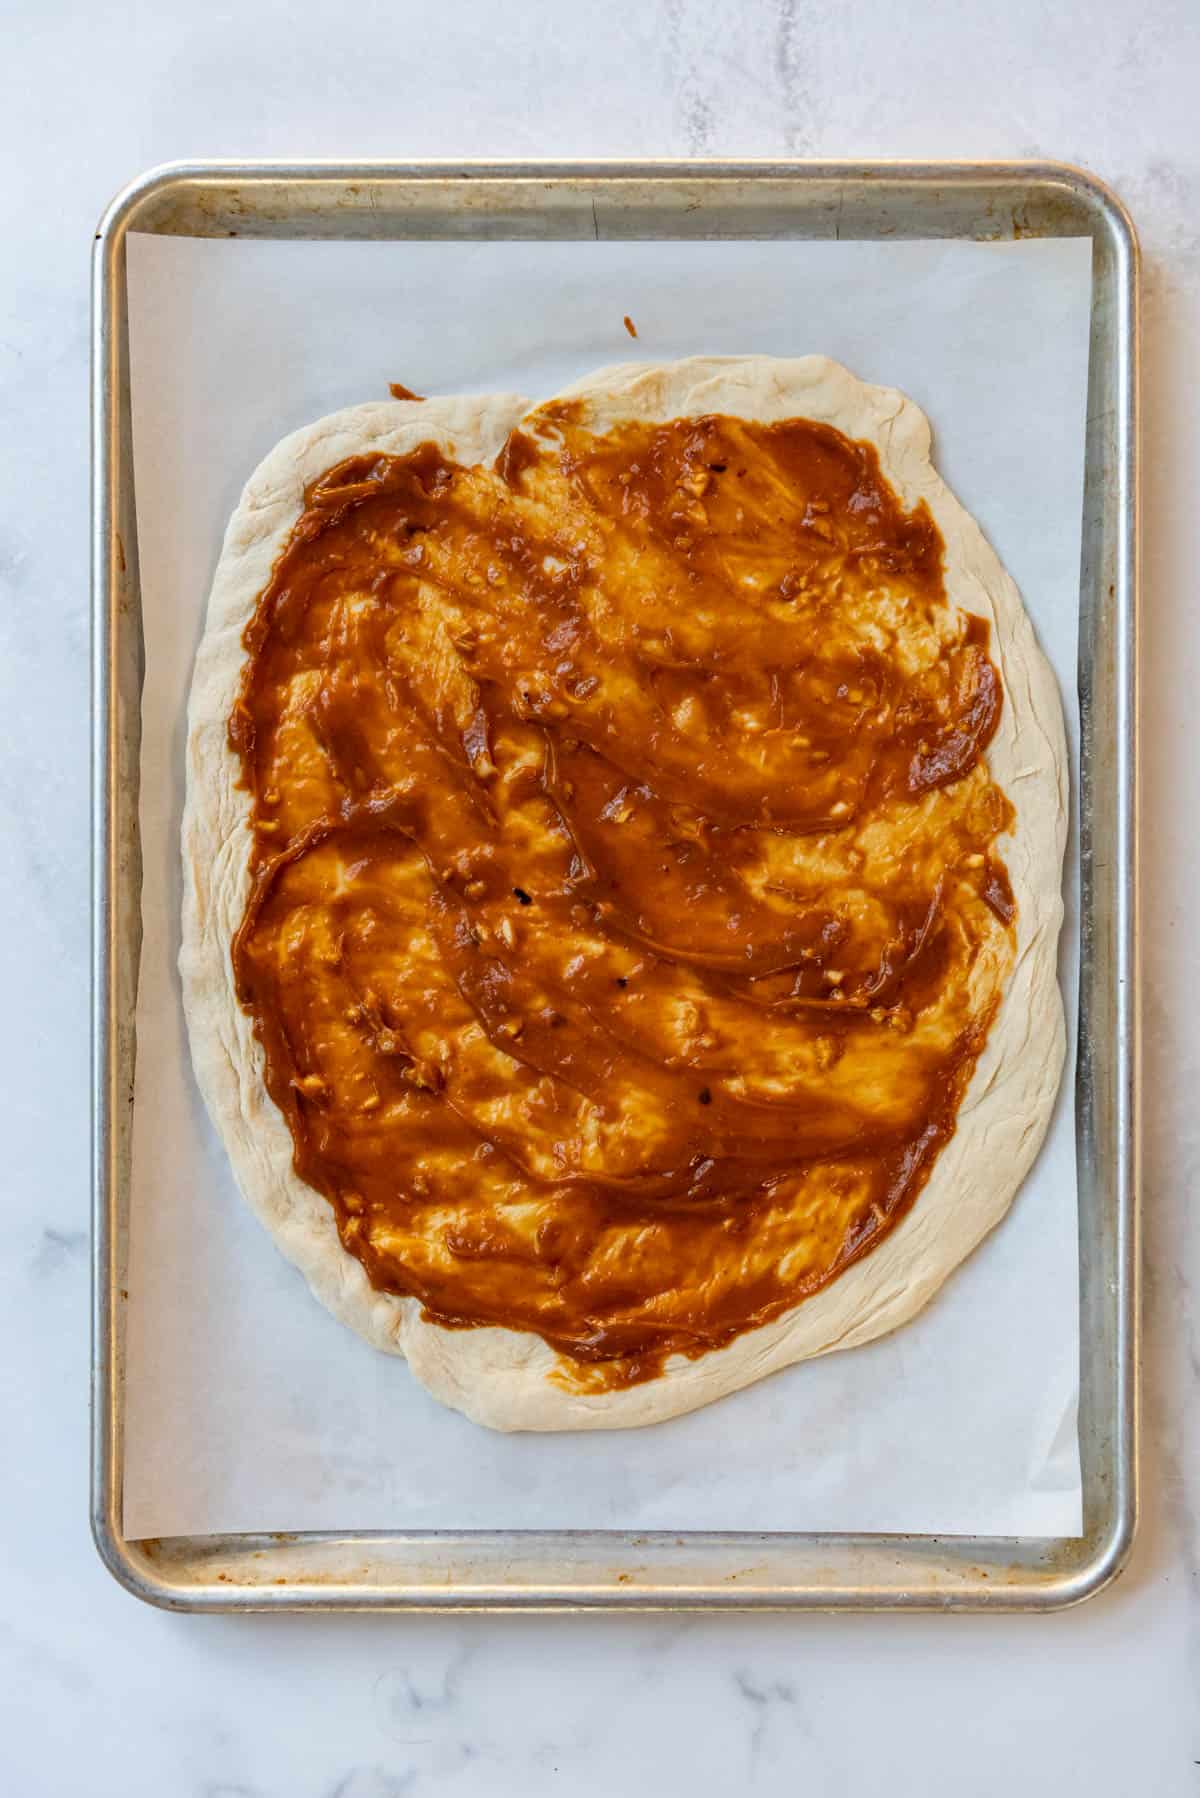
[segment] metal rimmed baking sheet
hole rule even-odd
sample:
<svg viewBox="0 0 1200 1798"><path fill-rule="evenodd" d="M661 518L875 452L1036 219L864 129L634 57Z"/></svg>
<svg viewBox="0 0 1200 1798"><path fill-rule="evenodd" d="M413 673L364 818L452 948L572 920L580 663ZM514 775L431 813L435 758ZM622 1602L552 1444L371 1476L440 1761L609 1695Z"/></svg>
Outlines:
<svg viewBox="0 0 1200 1798"><path fill-rule="evenodd" d="M125 343L113 344L113 324L122 335L125 321L123 304L114 312L109 302L121 299L123 231L132 228L221 235L233 230L242 234L414 236L593 236L603 231L667 237L714 236L879 235L975 235L1047 234L1092 236L1097 266L1097 308L1093 310L1092 437L1096 434L1097 376L1113 370L1111 317L1102 353L1097 351L1098 307L1112 301L1111 279L1120 270L1103 268L1105 245L1115 259L1120 243L1112 236L1121 215L1084 180L1065 171L1024 172L1023 205L1009 204L1008 213L994 190L1005 187L999 171L898 171L823 171L804 166L788 169L657 168L646 170L474 170L174 171L148 181L127 201L124 226L107 226L100 247L100 392L98 396L98 474L101 478L97 548L100 559L97 595L101 605L101 641L115 582L121 578L120 555L114 555L113 536L119 534L126 583L135 564L131 512L126 511L124 532L112 515L111 502L129 503L128 417L121 418L120 389L128 384ZM526 1532L490 1532L383 1537L374 1532L353 1538L371 1544L371 1565L394 1570L383 1582L384 1594L370 1580L362 1602L431 1602L419 1592L436 1593L438 1603L535 1602L560 1603L610 1601L596 1595L596 1567L588 1573L582 1550L586 1542L604 1546L611 1602L730 1602L730 1588L719 1568L741 1569L749 1548L778 1571L782 1558L793 1571L782 1583L773 1575L740 1587L740 1602L806 1603L943 1602L930 1592L927 1579L899 1579L890 1598L865 1588L861 1577L844 1579L835 1569L868 1560L886 1543L894 1554L902 1539L877 1536L854 1543L844 1538L778 1534L669 1537L657 1534L634 1539L609 1532L556 1532L536 1537L548 1565L579 1566L579 1578L549 1592L523 1567L511 1598L481 1586L474 1573L478 1558L507 1547L516 1558L519 1540L534 1541ZM99 873L109 917L98 911L99 922L113 924L113 942L105 935L97 988L99 998L112 1000L115 980L130 979L136 955L136 870L129 867L135 847L134 814L120 809L136 785L136 755L131 745L136 728L136 611L127 610L117 616L107 647L115 652L114 678L102 694L101 727L111 731L101 748L124 747L130 759L103 796ZM105 1511L104 1486L111 1502L118 1461L105 1458L119 1434L123 1385L117 1376L120 1341L112 1302L105 1311L102 1269L98 1266L98 1343L102 1375L101 1392L113 1401L106 1415L103 1403L97 1403L101 1472L97 1493L104 1519L99 1534L115 1557L126 1563L144 1553L141 1549L119 1549L118 1512L110 1501ZM97 1070L104 1076L98 1120L99 1257L115 1273L114 1257L121 1249L123 1167L108 1158L120 1150L120 1122L112 1112L112 1059L106 1068L102 1053ZM1121 806L1098 808L1097 773L1102 783L1110 771L1093 766L1102 736L1095 726L1096 623L1088 614L1086 578L1081 640L1081 688L1085 701L1085 853L1091 846L1098 817L1106 825L1119 816ZM1093 1033L1082 1061L1081 1248L1084 1257L1085 1359L1090 1365L1094 1346L1088 1304L1088 1258L1103 1239L1089 1224L1087 1130L1096 1126L1098 1110L1089 1087L1100 1058ZM946 1548L946 1564L952 1567L968 1552L981 1572L971 1596L987 1599L999 1576L987 1564L1021 1569L1034 1545L1023 1543L999 1556L972 1538L920 1538L922 1566L936 1543ZM109 1004L100 1018L103 1051L109 1049L107 1032L125 1026L126 1041L116 1043L117 1061L128 1076L129 1021L120 1004ZM1103 902L1098 911L1095 872L1090 868L1084 949L1094 942L1097 923L1104 921ZM721 1543L705 1593L693 1590L695 1556L705 1559L704 1543ZM1088 464L1089 521L1085 576L1093 553L1094 444L1090 442ZM297 1581L288 1580L289 1602L314 1602L329 1590L321 1583L304 1599L305 1577L297 1567ZM1042 1553L1061 1571L1064 1559L1080 1553L1078 1544L1041 1544ZM1085 1483L1091 1482L1088 1436L1096 1419L1084 1392ZM438 1571L443 1551L451 1556L457 1573L449 1591ZM1113 521L1112 499L1119 497L1111 480L1099 511L1104 526ZM114 883L108 856L127 845L127 864ZM1134 299L1132 242L1124 238L1129 305ZM398 1586L393 1575L398 1558L406 1567L416 1587ZM1095 993L1085 989L1082 1011L1085 1023L1094 1015ZM676 1565L692 1567L681 1598ZM1104 743L1113 741L1115 713L1108 710ZM165 192L174 195L175 209L158 206ZM880 199L889 182L897 184L887 206ZM126 464L120 464L120 430L125 432ZM819 1577L808 1578L805 1562L820 1569ZM1090 965L1084 988L1097 984ZM1131 384L1126 395L1131 421L1133 392ZM1032 1588L1046 1592L1046 1581L1031 1581ZM102 756L100 770L107 777L113 773ZM103 675L108 659L99 657L97 671ZM119 1276L108 1294L122 1290ZM365 191L370 195L365 208L359 204Z"/></svg>

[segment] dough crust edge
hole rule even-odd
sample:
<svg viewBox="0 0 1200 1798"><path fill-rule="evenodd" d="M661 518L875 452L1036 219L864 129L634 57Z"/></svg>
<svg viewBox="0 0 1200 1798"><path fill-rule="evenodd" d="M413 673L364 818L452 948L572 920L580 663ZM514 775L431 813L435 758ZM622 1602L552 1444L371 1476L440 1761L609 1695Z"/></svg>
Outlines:
<svg viewBox="0 0 1200 1798"><path fill-rule="evenodd" d="M909 1320L1006 1213L1045 1136L1065 1057L1065 1026L1056 970L1068 809L1067 751L1059 689L1015 586L977 524L944 484L932 463L930 426L917 405L896 390L868 385L827 357L690 358L672 365L624 364L600 370L553 398L579 400L595 428L721 412L765 423L795 416L811 417L876 446L883 472L908 507L924 498L945 541L947 597L988 619L1006 701L987 758L991 773L1018 806L1014 830L1001 842L1018 908L1017 952L999 1012L958 1114L957 1127L913 1208L877 1248L781 1317L694 1361L675 1356L654 1381L594 1395L570 1390L552 1378L561 1358L536 1335L494 1327L449 1331L422 1319L417 1300L379 1292L341 1245L330 1205L293 1171L291 1137L262 1080L262 1052L234 991L229 949L248 895L249 805L225 731L243 666L242 634L313 479L347 456L368 452L403 454L429 439L464 463L492 458L514 426L539 410L517 395L374 402L334 413L284 438L253 473L229 524L212 589L189 699L182 845L184 893L179 971L196 1080L246 1201L325 1308L374 1347L406 1357L416 1378L440 1401L500 1431L640 1427L694 1410L800 1360L865 1343Z"/></svg>

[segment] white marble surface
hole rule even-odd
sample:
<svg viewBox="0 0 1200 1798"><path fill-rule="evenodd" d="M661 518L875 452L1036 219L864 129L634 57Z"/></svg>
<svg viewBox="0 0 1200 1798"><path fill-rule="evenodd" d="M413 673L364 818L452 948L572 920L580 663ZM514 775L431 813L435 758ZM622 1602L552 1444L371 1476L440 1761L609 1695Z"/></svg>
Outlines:
<svg viewBox="0 0 1200 1798"><path fill-rule="evenodd" d="M0 287L0 678L4 1025L0 1037L7 1148L0 1258L0 1438L8 1448L0 1488L0 1791L26 1798L398 1798L398 1794L682 1793L1056 1793L1182 1798L1200 1789L1200 1474L1195 1423L1200 1334L1194 1190L1200 1170L1200 977L1191 922L1200 870L1194 694L1199 676L1200 139L1194 123L1200 40L1195 0L1133 0L846 6L827 0L587 7L548 0L511 4L207 5L171 0L113 10L46 0L7 14L0 134L8 178ZM1145 620L1147 1292L1144 1526L1133 1564L1115 1590L1077 1611L1048 1619L326 1620L175 1618L146 1610L115 1588L94 1557L86 1527L87 248L102 203L137 169L170 157L194 155L776 153L1049 156L1084 161L1114 183L1133 209L1147 251L1147 579Z"/></svg>

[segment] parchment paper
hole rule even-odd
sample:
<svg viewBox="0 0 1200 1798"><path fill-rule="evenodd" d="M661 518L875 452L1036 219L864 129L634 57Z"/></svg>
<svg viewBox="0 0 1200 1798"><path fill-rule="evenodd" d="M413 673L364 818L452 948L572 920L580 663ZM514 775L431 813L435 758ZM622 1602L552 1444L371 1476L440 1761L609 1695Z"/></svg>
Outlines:
<svg viewBox="0 0 1200 1798"><path fill-rule="evenodd" d="M144 880L129 1281L124 1524L130 1537L243 1530L436 1527L797 1529L1067 1535L1079 1533L1077 1240L1072 1053L1048 1143L1007 1219L916 1321L872 1346L801 1365L692 1416L637 1432L498 1437L443 1409L417 1388L402 1361L372 1352L322 1311L241 1203L191 1077L177 977L184 716L191 666L224 525L253 466L285 433L339 406L385 396L392 379L423 393L516 390L537 398L605 362L711 353L832 354L863 377L905 389L931 417L939 466L1013 572L1063 687L1074 771L1077 767L1076 653L1091 243L1066 240L1001 244L273 244L135 237L128 242L136 481L146 652L141 789ZM1062 978L1073 1037L1077 986L1077 840L1072 832Z"/></svg>

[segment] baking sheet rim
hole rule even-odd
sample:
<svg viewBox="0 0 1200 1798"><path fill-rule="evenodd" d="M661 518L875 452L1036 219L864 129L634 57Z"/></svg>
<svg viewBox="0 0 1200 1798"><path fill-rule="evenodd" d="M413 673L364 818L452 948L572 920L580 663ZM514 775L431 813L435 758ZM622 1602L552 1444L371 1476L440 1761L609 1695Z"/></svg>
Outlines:
<svg viewBox="0 0 1200 1798"><path fill-rule="evenodd" d="M1127 1562L1137 1521L1138 1294L1135 745L1137 566L1138 245L1118 200L1090 175L1061 164L741 163L208 163L172 164L145 174L113 202L96 234L93 329L94 814L93 1151L93 1531L103 1562L135 1596L176 1609L346 1608L597 1609L616 1608L1059 1608L1100 1590ZM769 192L785 211L786 227L742 234L810 237L1088 235L1111 260L1110 320L1097 322L1104 296L1094 298L1083 568L1098 535L1105 566L1090 569L1102 603L1090 626L1112 632L1112 716L1097 721L1081 632L1084 782L1098 742L1114 739L1112 854L1089 856L1094 815L1085 807L1080 1033L1081 1261L1081 1409L1107 1397L1097 1429L1108 1465L1084 1465L1085 1535L1068 1540L880 1535L479 1531L307 1533L127 1541L119 1524L123 1393L120 1322L125 1225L120 1157L129 1103L137 927L128 900L141 872L127 808L136 789L136 694L130 688L130 632L140 627L129 432L124 237L131 229L184 230L193 235L438 235L419 203L449 187L482 236L495 221L548 222L528 235L600 235L598 202L610 227L638 203L677 225L659 236L701 235L718 201L736 211ZM1096 996L1098 865L1113 955L1112 1028L1099 1050L1112 1056L1099 1086L1090 1012ZM1111 1200L1086 1219L1081 1178L1099 1107L1112 1141ZM917 218L922 202L954 220L956 207L974 228L937 231ZM1113 405L1094 415L1093 395L1110 378ZM1110 1364L1093 1368L1099 1332ZM1111 456L1093 460L1111 427ZM1107 628L1100 622L1109 563ZM1098 346L1113 366L1096 369Z"/></svg>

